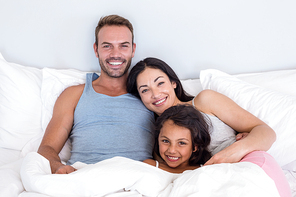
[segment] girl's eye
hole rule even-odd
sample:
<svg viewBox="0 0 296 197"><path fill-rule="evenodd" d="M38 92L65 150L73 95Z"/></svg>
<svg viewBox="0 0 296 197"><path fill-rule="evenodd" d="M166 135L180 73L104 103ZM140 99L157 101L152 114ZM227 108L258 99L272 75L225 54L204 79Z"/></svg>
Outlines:
<svg viewBox="0 0 296 197"><path fill-rule="evenodd" d="M180 145L186 145L187 143L180 141L182 142L179 142Z"/></svg>
<svg viewBox="0 0 296 197"><path fill-rule="evenodd" d="M163 143L169 143L169 141L167 140L162 140Z"/></svg>

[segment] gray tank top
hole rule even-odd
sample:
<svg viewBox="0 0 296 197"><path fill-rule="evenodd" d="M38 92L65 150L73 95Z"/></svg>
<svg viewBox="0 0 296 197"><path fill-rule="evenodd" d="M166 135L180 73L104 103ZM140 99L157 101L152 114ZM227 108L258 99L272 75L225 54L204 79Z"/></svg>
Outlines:
<svg viewBox="0 0 296 197"><path fill-rule="evenodd" d="M140 100L130 94L126 94L115 97L109 96L95 92L92 85L92 81L98 78L98 75L94 73L88 73L86 77L86 82L83 93L76 107L74 114L74 124L70 135L70 139L72 143L71 159L67 162L69 166L78 161L89 164L98 162L116 156L120 156L142 161L149 158L152 158L152 154L154 143L154 114L145 107Z"/></svg>
<svg viewBox="0 0 296 197"><path fill-rule="evenodd" d="M209 147L208 145L208 149L211 153L213 155L217 153L227 147L234 143L236 140L236 133L233 129L218 118L218 117L201 112L204 116L205 117L210 120L211 123L209 128L209 132L211 137L211 141ZM192 101L192 105L194 106L194 98Z"/></svg>

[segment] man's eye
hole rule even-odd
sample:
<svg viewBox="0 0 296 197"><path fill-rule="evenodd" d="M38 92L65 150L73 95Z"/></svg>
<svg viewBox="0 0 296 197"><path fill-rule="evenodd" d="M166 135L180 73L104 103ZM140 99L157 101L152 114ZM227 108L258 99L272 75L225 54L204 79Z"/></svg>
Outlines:
<svg viewBox="0 0 296 197"><path fill-rule="evenodd" d="M104 45L103 48L109 48L111 46L108 45Z"/></svg>
<svg viewBox="0 0 296 197"><path fill-rule="evenodd" d="M164 82L159 82L158 85L160 85L164 84Z"/></svg>

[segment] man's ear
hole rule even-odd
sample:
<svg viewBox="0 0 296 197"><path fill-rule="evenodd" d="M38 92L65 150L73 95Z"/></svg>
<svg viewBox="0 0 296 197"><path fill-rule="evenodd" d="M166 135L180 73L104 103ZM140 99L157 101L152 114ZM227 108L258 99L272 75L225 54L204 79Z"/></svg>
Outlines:
<svg viewBox="0 0 296 197"><path fill-rule="evenodd" d="M97 47L96 43L94 43L93 46L96 57L99 58L98 51L98 45Z"/></svg>
<svg viewBox="0 0 296 197"><path fill-rule="evenodd" d="M132 53L132 59L134 57L136 48L136 44L134 43L133 42Z"/></svg>

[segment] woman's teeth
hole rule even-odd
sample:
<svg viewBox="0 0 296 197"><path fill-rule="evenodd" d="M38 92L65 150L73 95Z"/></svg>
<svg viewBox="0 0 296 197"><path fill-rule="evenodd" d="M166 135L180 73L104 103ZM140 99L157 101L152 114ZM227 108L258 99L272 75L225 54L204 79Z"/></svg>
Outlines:
<svg viewBox="0 0 296 197"><path fill-rule="evenodd" d="M160 100L155 103L155 105L158 105L162 103L167 99L165 98L164 98Z"/></svg>

